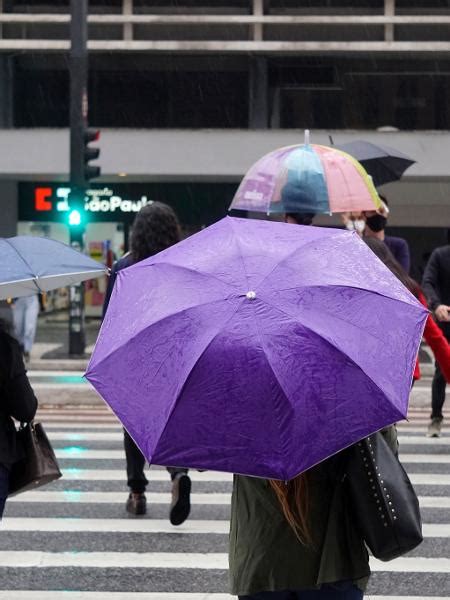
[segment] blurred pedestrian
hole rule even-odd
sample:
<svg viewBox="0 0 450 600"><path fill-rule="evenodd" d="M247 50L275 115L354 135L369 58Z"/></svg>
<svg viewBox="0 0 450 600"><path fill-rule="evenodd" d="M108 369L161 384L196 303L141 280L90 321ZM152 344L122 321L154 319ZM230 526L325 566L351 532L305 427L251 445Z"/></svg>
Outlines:
<svg viewBox="0 0 450 600"><path fill-rule="evenodd" d="M345 453L340 453L287 482L235 475L233 485L229 558L231 586L231 593L237 595L240 600L360 600L363 596L370 574L368 554L349 507L344 488L341 484L339 474L343 472ZM395 426L382 431L392 450L397 451Z"/></svg>
<svg viewBox="0 0 450 600"><path fill-rule="evenodd" d="M13 309L14 324L15 334L18 340L24 356L25 361L29 361L31 352L35 337L39 312L40 309L38 295L34 294L32 295L16 298L14 302Z"/></svg>
<svg viewBox="0 0 450 600"><path fill-rule="evenodd" d="M11 467L16 461L22 458L21 449L16 443L16 431L13 418L21 422L29 422L34 418L37 407L37 401L27 377L20 346L12 334L8 326L4 321L0 321L0 396L1 400L0 413L0 521L2 516L9 490L9 475Z"/></svg>
<svg viewBox="0 0 450 600"><path fill-rule="evenodd" d="M377 239L373 238L365 238L365 242L369 247L390 270L409 290L424 306L427 306L427 300L419 284L407 274L401 265L397 262L389 249L384 243ZM441 329L438 327L430 314L425 325L423 336L433 352L436 359L436 363L445 381L450 382L450 343L445 337ZM413 377L415 381L421 378L419 361L417 359Z"/></svg>
<svg viewBox="0 0 450 600"><path fill-rule="evenodd" d="M285 213L285 223L304 225L308 226L313 224L313 220L316 215L313 213L303 213L301 212L297 213L291 212L287 212L289 213Z"/></svg>
<svg viewBox="0 0 450 600"><path fill-rule="evenodd" d="M384 242L388 247L394 257L408 274L410 270L410 253L408 244L406 240L399 237L389 236L385 234L385 230L387 223L389 211L387 199L384 196L380 195L383 205L383 207L377 211L365 211L364 214L366 225L364 229L364 237L374 237Z"/></svg>
<svg viewBox="0 0 450 600"><path fill-rule="evenodd" d="M137 215L133 226L131 238L131 251L119 260L112 268L107 288L103 310L105 316L117 274L120 270L151 256L171 246L179 241L181 233L179 222L174 211L168 205L158 202L154 202L142 208ZM124 429L124 444L126 456L128 485L131 491L126 503L126 509L130 514L141 515L146 513L146 498L145 493L148 482L144 474L145 458L128 433ZM168 467L172 482L172 500L169 518L172 525L178 525L184 522L190 513L190 499L191 483L187 469L175 467Z"/></svg>
<svg viewBox="0 0 450 600"><path fill-rule="evenodd" d="M450 230L448 231L449 244L435 249L431 255L425 269L422 285L428 301L428 306L433 313L446 338L450 341ZM429 436L437 438L440 434L443 418L443 406L445 401L446 387L446 379L437 361L432 384L432 405L431 420L428 431Z"/></svg>

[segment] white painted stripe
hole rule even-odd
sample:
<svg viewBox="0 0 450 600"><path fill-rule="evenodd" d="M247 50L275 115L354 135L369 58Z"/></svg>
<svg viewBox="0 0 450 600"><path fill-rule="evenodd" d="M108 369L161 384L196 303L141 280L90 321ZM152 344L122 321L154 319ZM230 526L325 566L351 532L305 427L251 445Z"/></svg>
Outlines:
<svg viewBox="0 0 450 600"><path fill-rule="evenodd" d="M70 370L36 370L32 369L27 371L28 377L58 377L71 376L84 377L84 371Z"/></svg>
<svg viewBox="0 0 450 600"><path fill-rule="evenodd" d="M444 486L450 485L450 474L429 473L408 473L409 478L414 485L430 485L439 486L446 485Z"/></svg>
<svg viewBox="0 0 450 600"><path fill-rule="evenodd" d="M75 445L67 447L55 449L55 454L58 459L75 460L125 460L125 454L123 450L111 449L99 449L89 450L84 446ZM401 463L442 464L450 464L450 455L434 454L400 454ZM73 443L85 441L80 438L76 439L76 433L71 440Z"/></svg>
<svg viewBox="0 0 450 600"><path fill-rule="evenodd" d="M125 476L123 470L107 469L88 469L70 468L62 470L63 478L67 481L103 481L107 480L114 481L125 481ZM430 485L450 485L450 474L430 473L422 474L408 473L410 479L413 484ZM190 476L193 481L214 482L232 482L232 474L210 471L202 473L195 471L190 471ZM166 471L161 469L155 469L150 471L150 476L153 481L167 481L168 475Z"/></svg>
<svg viewBox="0 0 450 600"><path fill-rule="evenodd" d="M105 503L120 504L124 503L125 493L121 491L115 492L87 492L71 490L65 491L30 491L10 498L7 502L32 503L86 503L93 504L97 503L101 504ZM231 493L192 493L190 497L191 499L191 504L202 505L229 505L231 501ZM158 493L146 492L147 501L153 504L167 504L171 502L172 498L171 493ZM448 505L450 508L450 499L437 497L438 500L448 500Z"/></svg>
<svg viewBox="0 0 450 600"><path fill-rule="evenodd" d="M433 446L438 445L450 445L450 437L431 438L424 436L409 436L399 435L399 444L402 445L412 445L410 444L419 445Z"/></svg>
<svg viewBox="0 0 450 600"><path fill-rule="evenodd" d="M150 592L98 592L58 591L28 591L6 590L0 592L0 600L105 600L105 595L108 599L115 600L231 600L237 597L226 594L220 593L176 593L158 592L154 593ZM370 596L376 600L392 600L387 597L382 597ZM427 600L444 600L440 598L427 597ZM411 600L404 597L400 600ZM395 598L393 600L399 600Z"/></svg>
<svg viewBox="0 0 450 600"><path fill-rule="evenodd" d="M117 470L89 469L69 468L67 469L62 469L63 478L68 481L77 481L81 480L86 481L103 481L107 480L114 481L126 481L126 474L120 469ZM231 482L233 477L232 474L209 471L201 473L196 471L190 471L189 476L193 481L214 482ZM169 475L166 470L159 469L155 469L148 472L152 481L168 481Z"/></svg>
<svg viewBox="0 0 450 600"><path fill-rule="evenodd" d="M33 381L31 382L33 390L63 390L72 391L81 390L85 391L89 388L89 384L80 382L74 383L69 383L47 382L39 382Z"/></svg>
<svg viewBox="0 0 450 600"><path fill-rule="evenodd" d="M121 504L124 502L125 492L120 491L116 492L88 492L73 490L68 490L64 491L30 491L11 498L7 502L24 503L54 503L93 504ZM229 505L231 502L231 493L192 493L190 497L192 505ZM450 497L432 496L420 496L419 501L422 508L441 508L446 509L450 508ZM167 493L160 493L146 492L148 502L152 504L167 504L171 502L171 494Z"/></svg>
<svg viewBox="0 0 450 600"><path fill-rule="evenodd" d="M140 568L187 569L208 570L215 569L224 571L228 569L228 555L224 553L155 553L111 552L78 552L50 553L34 551L1 551L0 556L0 563L1 567L28 568L59 568L63 567L94 568L136 568L137 564ZM450 573L450 559L445 558L403 557L387 563L371 558L370 563L372 571L381 572L391 572Z"/></svg>
<svg viewBox="0 0 450 600"><path fill-rule="evenodd" d="M88 519L66 518L4 518L0 525L0 531L17 531L64 532L129 533L163 533L172 534L176 533L193 534L229 534L229 520L188 520L180 526L172 526L168 520L146 519ZM1 559L0 565L3 565Z"/></svg>
<svg viewBox="0 0 450 600"><path fill-rule="evenodd" d="M95 519L67 518L63 517L57 518L12 518L6 517L0 524L0 531L51 532L133 533L156 533L175 534L179 533L190 534L210 534L229 535L229 520L197 520L191 519L179 526L172 526L168 520L145 519ZM423 524L423 535L427 538L450 538L450 523L443 524Z"/></svg>
<svg viewBox="0 0 450 600"><path fill-rule="evenodd" d="M36 591L8 590L0 591L0 600L105 600L105 592L54 591L40 590ZM108 591L107 594L108 599L115 600L231 600L237 597L226 594L220 593L188 593L184 592L180 593L162 592L112 592ZM385 596L370 594L370 600L424 600L424 596ZM426 596L426 600L449 600L448 596L444 597L436 596Z"/></svg>
<svg viewBox="0 0 450 600"><path fill-rule="evenodd" d="M83 434L89 434L91 429L93 434L98 432L96 430L110 429L111 433L122 432L122 429L117 420L110 423L89 423L82 422L74 424L75 423L66 423L44 422L45 429L47 433L53 432L63 436L67 433L59 430L68 430L81 429Z"/></svg>

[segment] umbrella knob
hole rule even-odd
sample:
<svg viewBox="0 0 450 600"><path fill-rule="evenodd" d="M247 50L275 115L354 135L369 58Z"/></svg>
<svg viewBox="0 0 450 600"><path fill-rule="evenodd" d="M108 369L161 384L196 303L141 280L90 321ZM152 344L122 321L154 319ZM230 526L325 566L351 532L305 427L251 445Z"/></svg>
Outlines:
<svg viewBox="0 0 450 600"><path fill-rule="evenodd" d="M246 295L246 298L250 300L254 300L256 298L256 294L255 291L248 291Z"/></svg>
<svg viewBox="0 0 450 600"><path fill-rule="evenodd" d="M304 145L307 146L310 144L310 130L308 129L307 128L304 132Z"/></svg>

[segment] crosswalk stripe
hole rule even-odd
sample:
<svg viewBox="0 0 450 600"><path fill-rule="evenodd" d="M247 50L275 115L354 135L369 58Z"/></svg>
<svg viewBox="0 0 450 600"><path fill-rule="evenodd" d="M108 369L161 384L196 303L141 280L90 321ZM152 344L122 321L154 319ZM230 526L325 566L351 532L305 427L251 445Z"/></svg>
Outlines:
<svg viewBox="0 0 450 600"><path fill-rule="evenodd" d="M228 570L228 555L224 553L162 553L108 552L68 552L58 553L34 551L0 551L0 563L1 567L28 568L56 568L60 567L97 568L135 568L138 564L140 568L167 569ZM387 563L371 558L370 563L371 570L377 572L387 572L450 573L450 558L403 557Z"/></svg>
<svg viewBox="0 0 450 600"><path fill-rule="evenodd" d="M63 477L66 481L124 481L126 477L123 470L117 469L106 470L102 469L91 469L69 468L67 469L62 469ZM190 471L190 478L194 481L217 482L232 482L233 474L209 471L203 473L195 471ZM166 470L160 469L153 469L151 472L151 479L154 481L167 481L169 476ZM450 484L450 474L449 476L449 486Z"/></svg>
<svg viewBox="0 0 450 600"><path fill-rule="evenodd" d="M69 447L55 449L56 457L60 459L75 460L125 460L125 454L123 450L111 449L96 449L90 450L83 446L67 446ZM400 454L401 463L422 463L445 464L450 463L450 455L443 456L438 454ZM70 441L77 441L75 438ZM78 440L82 442L87 440Z"/></svg>
<svg viewBox="0 0 450 600"><path fill-rule="evenodd" d="M145 533L188 534L210 534L229 535L229 520L203 520L189 519L179 526L172 526L168 520L152 519L125 519L63 518L46 518L22 517L20 518L5 518L0 524L0 531L14 531L65 532L130 533ZM427 538L450 538L450 523L432 523L423 525L423 535Z"/></svg>
<svg viewBox="0 0 450 600"><path fill-rule="evenodd" d="M0 591L0 600L105 600L105 592L67 591L50 591L8 590L6 591ZM113 592L107 591L107 597L111 600L231 600L236 597L228 594L220 593L189 593L183 592L179 593L163 592ZM387 596L370 594L370 600L424 600L424 596ZM448 600L448 596L426 596L426 600Z"/></svg>
<svg viewBox="0 0 450 600"><path fill-rule="evenodd" d="M412 445L410 444L418 445L424 445L428 446L439 445L450 445L450 437L429 438L424 436L407 436L399 435L399 445Z"/></svg>
<svg viewBox="0 0 450 600"><path fill-rule="evenodd" d="M125 477L123 470L107 469L91 469L70 468L62 470L64 480L69 481L124 481ZM450 474L434 473L408 473L410 479L413 484L430 485L435 485L439 486L446 485L450 485ZM193 481L224 482L232 482L232 474L209 471L202 473L194 471L190 471L190 476ZM155 469L151 471L151 478L155 481L166 481L168 477L167 471Z"/></svg>
<svg viewBox="0 0 450 600"><path fill-rule="evenodd" d="M87 492L75 490L66 490L64 491L30 491L11 498L7 502L22 503L49 503L100 504L124 504L124 492ZM231 493L219 493L212 492L208 493L192 493L190 497L192 505L229 505L231 501ZM438 496L419 496L419 503L422 508L439 508L446 509L450 508L450 498ZM162 493L146 492L147 501L153 504L167 504L171 502L171 494L167 493Z"/></svg>
<svg viewBox="0 0 450 600"><path fill-rule="evenodd" d="M98 592L56 591L12 591L0 591L0 600L105 600L105 596L110 600L231 600L235 597L228 594L220 593L201 593L139 592ZM376 600L397 600L396 598L382 597L371 596ZM442 598L430 598L426 600L443 600Z"/></svg>

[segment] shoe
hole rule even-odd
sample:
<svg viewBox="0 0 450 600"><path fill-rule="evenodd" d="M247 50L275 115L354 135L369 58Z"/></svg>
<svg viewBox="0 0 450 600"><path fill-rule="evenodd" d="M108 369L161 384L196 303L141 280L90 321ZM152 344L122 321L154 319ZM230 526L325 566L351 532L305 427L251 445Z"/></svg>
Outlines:
<svg viewBox="0 0 450 600"><path fill-rule="evenodd" d="M188 475L184 473L178 473L173 480L172 493L172 501L170 511L170 523L173 525L180 525L186 520L190 512L190 503L191 481Z"/></svg>
<svg viewBox="0 0 450 600"><path fill-rule="evenodd" d="M133 515L142 515L146 514L146 498L145 493L137 493L131 492L127 500L126 504L126 508L127 512Z"/></svg>
<svg viewBox="0 0 450 600"><path fill-rule="evenodd" d="M432 418L431 422L428 428L428 437L440 437L442 423L442 419L438 417L434 417L436 418Z"/></svg>

